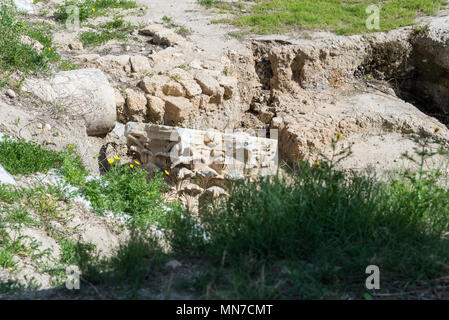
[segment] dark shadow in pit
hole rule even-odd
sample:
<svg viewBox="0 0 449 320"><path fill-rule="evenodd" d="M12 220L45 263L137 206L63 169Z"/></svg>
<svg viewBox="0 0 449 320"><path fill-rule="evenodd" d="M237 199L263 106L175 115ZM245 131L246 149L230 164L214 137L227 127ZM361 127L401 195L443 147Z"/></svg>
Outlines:
<svg viewBox="0 0 449 320"><path fill-rule="evenodd" d="M434 42L425 35L420 35L412 34L408 42L394 41L380 44L372 47L369 56L362 65L359 66L355 75L364 78L373 78L389 84L399 98L415 106L423 112L430 116L434 117L447 126L449 126L449 69L446 68L440 57L449 55L449 48Z"/></svg>

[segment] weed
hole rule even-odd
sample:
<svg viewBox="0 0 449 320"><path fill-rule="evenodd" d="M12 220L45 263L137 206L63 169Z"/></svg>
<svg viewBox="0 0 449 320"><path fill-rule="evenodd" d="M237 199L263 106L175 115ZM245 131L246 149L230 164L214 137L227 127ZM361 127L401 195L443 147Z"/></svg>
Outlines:
<svg viewBox="0 0 449 320"><path fill-rule="evenodd" d="M29 174L37 172L45 173L52 168L60 168L63 173L69 182L76 184L80 183L80 179L86 175L86 172L82 165L81 160L74 149L69 147L64 151L57 152L44 149L43 147L33 142L27 142L23 140L16 140L6 137L0 141L0 162L8 172L14 175L21 174Z"/></svg>
<svg viewBox="0 0 449 320"><path fill-rule="evenodd" d="M39 23L31 23L18 18L17 13L14 8L0 0L0 31L1 35L0 42L0 70L7 70L20 71L24 73L33 73L48 70L50 63L58 61L60 57L56 52L52 45L52 38L49 25L43 22ZM39 49L39 45L44 48Z"/></svg>
<svg viewBox="0 0 449 320"><path fill-rule="evenodd" d="M178 34L184 37L185 37L191 34L192 32L192 30L183 26L182 26L178 28L174 31Z"/></svg>
<svg viewBox="0 0 449 320"><path fill-rule="evenodd" d="M100 31L88 31L80 33L80 40L82 41L83 45L89 47L102 45L107 42L113 39L117 39L123 41L127 41L127 36L135 29L131 23L126 23L123 19L115 17L113 21L108 22L99 26Z"/></svg>
<svg viewBox="0 0 449 320"><path fill-rule="evenodd" d="M245 36L242 33L238 32L231 32L230 31L229 36L237 39L241 39Z"/></svg>
<svg viewBox="0 0 449 320"><path fill-rule="evenodd" d="M170 25L173 24L173 23L172 19L166 16L163 16L161 20L162 20L162 22Z"/></svg>
<svg viewBox="0 0 449 320"><path fill-rule="evenodd" d="M70 61L66 60L63 60L58 64L58 68L57 66L58 71L65 71L76 70L78 68L76 64Z"/></svg>
<svg viewBox="0 0 449 320"><path fill-rule="evenodd" d="M169 75L170 81L179 82L181 80L181 76L178 74L171 74L173 75Z"/></svg>
<svg viewBox="0 0 449 320"><path fill-rule="evenodd" d="M90 283L106 285L124 285L129 286L135 290L139 289L143 282L148 279L151 275L160 270L166 259L156 240L150 235L142 233L136 229L132 230L129 240L121 244L115 253L111 257L105 258L100 258L94 254L91 247L79 244L70 244L70 254L66 260L78 265L83 275L83 278Z"/></svg>
<svg viewBox="0 0 449 320"><path fill-rule="evenodd" d="M212 5L220 2L220 0L199 0L198 2L202 5L206 6L207 7L211 7Z"/></svg>
<svg viewBox="0 0 449 320"><path fill-rule="evenodd" d="M163 222L168 211L176 209L176 205L170 206L164 204L164 199L162 195L168 188L160 173L155 173L153 179L148 179L148 172L142 169L136 164L132 168L128 165L120 164L118 160L109 159L112 163L111 168L100 180L92 180L88 182L82 192L91 203L94 209L103 215L106 211L111 211L118 214L126 214L131 216L131 223L139 226Z"/></svg>
<svg viewBox="0 0 449 320"><path fill-rule="evenodd" d="M94 254L96 247L94 244L87 242L75 242L67 239L63 239L60 243L61 251L61 263L68 265L82 265L90 262L89 258Z"/></svg>

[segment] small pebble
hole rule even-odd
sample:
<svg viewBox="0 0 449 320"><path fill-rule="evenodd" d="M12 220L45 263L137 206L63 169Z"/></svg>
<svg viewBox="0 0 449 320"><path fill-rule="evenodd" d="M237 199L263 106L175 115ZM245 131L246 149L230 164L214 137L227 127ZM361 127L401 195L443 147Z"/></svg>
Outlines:
<svg viewBox="0 0 449 320"><path fill-rule="evenodd" d="M16 97L16 93L11 89L9 89L6 91L6 95L11 98L14 99Z"/></svg>

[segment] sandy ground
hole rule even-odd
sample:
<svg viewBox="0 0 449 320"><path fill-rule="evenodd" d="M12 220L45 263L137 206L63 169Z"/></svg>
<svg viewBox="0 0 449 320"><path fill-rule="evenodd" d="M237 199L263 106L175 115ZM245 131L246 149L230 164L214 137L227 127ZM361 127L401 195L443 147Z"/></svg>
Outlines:
<svg viewBox="0 0 449 320"><path fill-rule="evenodd" d="M137 2L148 7L147 13L144 18L147 22L150 21L154 23L160 22L164 16L171 18L173 22L192 30L192 34L188 38L200 48L206 52L212 54L217 54L229 50L234 50L241 53L249 51L244 43L227 35L233 31L240 31L235 27L223 24L212 24L211 21L218 18L222 18L225 16L212 13L203 6L199 5L197 0L138 0Z"/></svg>

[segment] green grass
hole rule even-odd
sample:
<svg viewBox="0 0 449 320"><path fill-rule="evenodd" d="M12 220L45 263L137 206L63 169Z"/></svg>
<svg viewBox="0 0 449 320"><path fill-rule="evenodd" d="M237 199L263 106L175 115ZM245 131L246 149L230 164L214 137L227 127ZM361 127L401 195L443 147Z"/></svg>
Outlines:
<svg viewBox="0 0 449 320"><path fill-rule="evenodd" d="M17 12L3 1L0 1L0 69L0 73L11 71L19 71L25 73L34 73L48 70L50 63L57 62L60 58L52 44L52 35L49 25L43 22L39 23L30 23L19 18ZM24 35L40 43L44 48L38 51L33 45L24 43L21 39Z"/></svg>
<svg viewBox="0 0 449 320"><path fill-rule="evenodd" d="M145 283L158 282L154 276L161 271L163 264L167 259L160 246L152 236L147 234L143 234L134 228L129 239L129 240L121 244L114 254L110 257L106 258L101 258L92 253L89 248L78 246L76 248L76 256L80 258L77 263L83 275L84 279L96 285L109 286L119 286L130 290L130 298L134 298L137 290Z"/></svg>
<svg viewBox="0 0 449 320"><path fill-rule="evenodd" d="M0 163L13 174L30 174L36 172L46 172L50 169L57 168L67 182L78 187L80 193L90 200L95 211L100 214L110 211L119 214L127 213L132 217L127 226L134 230L129 241L121 245L114 256L106 259L99 256L94 245L86 242L75 242L53 224L55 222L64 227L73 218L69 213L71 195L67 195L62 186L33 186L29 189L0 184L0 268L8 268L14 272L17 264L17 257L29 256L33 261L49 253L39 250L39 246L35 241L26 246L22 235L12 239L5 226L19 231L24 226L42 229L60 244L62 253L58 266L78 265L83 272L83 277L92 283L104 285L118 285L132 288L130 295L132 296L149 275L161 270L162 264L166 259L156 240L149 234L142 233L151 225L165 225L167 212L182 210L178 204L166 204L163 194L168 188L161 174L155 173L151 179L147 172L139 167L139 163L121 164L118 158L110 166L110 170L99 179L87 180L87 172L84 168L74 146L69 145L66 150L58 152L49 150L35 143L22 140L13 140L7 137L0 141ZM20 291L25 289L12 290L9 283L0 283L0 293Z"/></svg>
<svg viewBox="0 0 449 320"><path fill-rule="evenodd" d="M379 1L371 0L350 0L346 1L336 0L258 0L256 4L248 9L248 13L237 13L236 19L224 20L219 20L215 22L229 22L242 27L248 27L252 33L266 34L291 31L297 29L330 30L342 35L372 32L366 28L365 22L370 14L366 13L366 9L370 4L379 5ZM424 15L432 15L447 5L447 1L443 0L388 0L382 2L380 12L380 30L372 31L385 31L413 24L416 17ZM202 0L199 2L208 6L218 6L222 1Z"/></svg>
<svg viewBox="0 0 449 320"><path fill-rule="evenodd" d="M78 265L86 262L85 257L91 256L95 251L95 245L91 243L87 242L76 242L66 239L60 240L61 254L61 263L68 265Z"/></svg>
<svg viewBox="0 0 449 320"><path fill-rule="evenodd" d="M55 13L55 18L61 22L65 23L69 17L71 13L68 7L74 6L79 9L79 18L80 22L83 22L90 18L94 18L100 16L102 16L114 9L120 9L125 10L130 9L137 8L137 5L135 1L123 0L88 0L82 1L70 0L61 5L57 5L57 10Z"/></svg>
<svg viewBox="0 0 449 320"><path fill-rule="evenodd" d="M76 155L74 148L69 146L63 151L54 151L48 150L33 142L29 142L22 140L14 140L5 136L0 142L0 164L10 173L14 175L23 174L29 174L37 172L45 173L52 168L59 168L65 176L68 181L76 185L80 183L87 174L82 164L80 157Z"/></svg>
<svg viewBox="0 0 449 320"><path fill-rule="evenodd" d="M23 226L35 226L39 223L30 216L30 211L36 209L34 205L27 203L27 198L37 196L42 189L37 190L27 190L4 185L0 185L0 267L5 268L15 269L17 263L14 256L29 256L33 259L37 259L47 252L39 252L39 246L35 240L26 245L23 240L28 237L20 234L20 231ZM16 236L12 237L6 229L16 231Z"/></svg>
<svg viewBox="0 0 449 320"><path fill-rule="evenodd" d="M130 23L127 23L121 18L116 17L111 21L94 28L101 30L99 31L86 31L81 33L79 37L85 47L90 47L99 46L104 44L113 39L122 40L120 41L126 42L130 34L134 30L134 26Z"/></svg>
<svg viewBox="0 0 449 320"><path fill-rule="evenodd" d="M58 71L66 71L75 70L79 67L76 64L70 61L66 60L61 60L57 67Z"/></svg>
<svg viewBox="0 0 449 320"><path fill-rule="evenodd" d="M176 33L184 37L185 37L191 34L192 32L192 30L184 26L182 26L178 27L175 31L175 33Z"/></svg>
<svg viewBox="0 0 449 320"><path fill-rule="evenodd" d="M17 263L14 259L14 256L19 255L25 256L29 254L29 249L22 243L23 237L18 237L13 239L9 236L5 230L0 230L0 267L5 268L14 268Z"/></svg>
<svg viewBox="0 0 449 320"><path fill-rule="evenodd" d="M164 223L167 210L178 210L178 206L165 204L163 193L168 190L168 186L163 179L161 174L155 173L153 179L148 179L148 172L140 168L135 164L133 168L125 164L120 164L118 159L112 165L110 170L103 176L101 180L90 180L81 191L92 204L97 213L103 214L108 210L118 214L127 214L131 216L131 224L141 226L158 223Z"/></svg>
<svg viewBox="0 0 449 320"><path fill-rule="evenodd" d="M357 175L336 171L331 162L323 162L318 166L311 167L303 162L294 174L291 181L280 177L262 178L256 182L243 182L233 186L229 198L205 210L197 217L186 214L182 216L173 215L168 233L175 252L208 259L211 264L210 273L196 280L197 289L203 293L207 292L213 298L261 299L290 298L322 298L361 297L365 292L365 267L373 264L379 266L381 271L381 288L385 290L401 290L392 283L417 285L419 280L428 281L444 275L445 271L442 265L449 264L449 241L446 234L449 229L449 189L438 185L439 172L421 170L417 174L407 173L388 182L382 182L366 176Z"/></svg>
<svg viewBox="0 0 449 320"><path fill-rule="evenodd" d="M0 164L10 173L14 175L25 175L37 172L45 173L54 168L58 169L67 182L79 188L79 193L88 199L97 213L103 214L109 211L119 214L127 214L132 217L130 223L136 225L146 225L158 222L163 224L167 210L179 210L179 204L166 204L162 194L169 189L161 174L157 173L150 180L146 171L140 168L138 164L134 163L132 169L129 164L120 164L120 160L116 160L111 166L110 170L99 179L86 180L88 172L84 167L75 146L70 145L63 151L51 151L35 143L22 140L16 140L6 137L0 142ZM3 188L0 191L0 200L5 201L17 201L18 195ZM62 192L59 197L64 197Z"/></svg>

